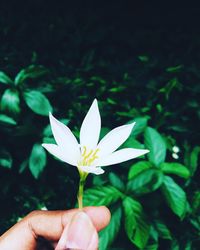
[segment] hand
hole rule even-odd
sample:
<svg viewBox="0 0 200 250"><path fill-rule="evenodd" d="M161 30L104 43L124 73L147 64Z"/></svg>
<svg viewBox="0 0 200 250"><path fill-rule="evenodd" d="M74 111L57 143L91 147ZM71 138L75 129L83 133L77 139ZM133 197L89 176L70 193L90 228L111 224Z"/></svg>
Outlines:
<svg viewBox="0 0 200 250"><path fill-rule="evenodd" d="M93 250L98 249L98 236L97 232L109 224L110 216L110 211L105 207L86 207L81 211L77 209L73 209L68 211L36 211L32 212L6 232L0 238L0 250L43 250L47 249L64 250L70 249ZM40 243L45 241L50 246L46 249Z"/></svg>

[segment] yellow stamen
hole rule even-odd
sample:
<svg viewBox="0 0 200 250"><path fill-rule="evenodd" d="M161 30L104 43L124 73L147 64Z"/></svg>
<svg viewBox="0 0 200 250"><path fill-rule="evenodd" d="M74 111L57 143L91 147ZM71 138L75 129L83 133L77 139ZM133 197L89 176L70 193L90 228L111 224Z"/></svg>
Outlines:
<svg viewBox="0 0 200 250"><path fill-rule="evenodd" d="M93 156L90 160L89 158L88 165L92 165L90 164L96 159L100 157L97 156Z"/></svg>
<svg viewBox="0 0 200 250"><path fill-rule="evenodd" d="M83 152L81 156L83 156L80 158L82 158L78 163L79 166L83 165L84 166L90 166L95 159L100 158L97 155L97 154L99 151L99 149L97 149L94 151L95 150L90 150L88 154L87 155L87 150L86 146L83 146Z"/></svg>
<svg viewBox="0 0 200 250"><path fill-rule="evenodd" d="M82 157L84 157L86 153L87 149L86 150L86 146L83 147L84 152L82 153Z"/></svg>
<svg viewBox="0 0 200 250"><path fill-rule="evenodd" d="M97 148L94 153L93 156L97 156L96 155L100 150L101 149Z"/></svg>

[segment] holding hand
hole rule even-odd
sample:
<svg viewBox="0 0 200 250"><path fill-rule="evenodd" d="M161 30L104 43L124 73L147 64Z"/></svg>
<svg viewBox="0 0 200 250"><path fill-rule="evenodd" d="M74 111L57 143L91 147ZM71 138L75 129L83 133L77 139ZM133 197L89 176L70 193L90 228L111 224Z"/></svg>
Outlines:
<svg viewBox="0 0 200 250"><path fill-rule="evenodd" d="M110 211L105 207L86 207L81 211L78 209L74 209L67 211L35 211L31 213L15 225L0 237L0 250L44 250L49 249L62 250L70 249L89 250L94 250L98 249L98 236L97 232L109 224L110 216ZM40 243L45 241L45 245L49 245L48 249L43 247Z"/></svg>

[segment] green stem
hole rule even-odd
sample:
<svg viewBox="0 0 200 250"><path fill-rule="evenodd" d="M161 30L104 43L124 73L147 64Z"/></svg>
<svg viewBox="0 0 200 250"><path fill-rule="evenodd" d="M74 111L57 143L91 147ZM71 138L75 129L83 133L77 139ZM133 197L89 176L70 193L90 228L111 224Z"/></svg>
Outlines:
<svg viewBox="0 0 200 250"><path fill-rule="evenodd" d="M78 198L77 196L78 200L78 205L79 209L81 209L82 211L83 207L83 195L85 182L88 174L79 170L80 176L79 187L78 194Z"/></svg>

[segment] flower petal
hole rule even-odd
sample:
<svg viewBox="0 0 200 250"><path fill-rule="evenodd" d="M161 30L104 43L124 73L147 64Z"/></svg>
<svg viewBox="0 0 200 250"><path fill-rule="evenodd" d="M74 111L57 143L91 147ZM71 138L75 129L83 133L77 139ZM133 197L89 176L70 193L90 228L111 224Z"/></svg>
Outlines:
<svg viewBox="0 0 200 250"><path fill-rule="evenodd" d="M87 148L92 149L96 148L99 138L101 126L101 119L99 111L98 106L97 100L95 99L92 104L86 116L85 117L81 126L80 133L80 143L82 146L86 146Z"/></svg>
<svg viewBox="0 0 200 250"><path fill-rule="evenodd" d="M105 172L101 167L87 166L79 166L79 167L83 172L92 173L98 175L103 174Z"/></svg>
<svg viewBox="0 0 200 250"><path fill-rule="evenodd" d="M149 150L137 149L130 148L126 148L117 151L104 158L99 160L98 165L101 166L106 166L120 163L140 156L145 154L149 152Z"/></svg>
<svg viewBox="0 0 200 250"><path fill-rule="evenodd" d="M130 135L134 125L135 125L135 121L134 123L126 125L120 126L112 130L106 135L103 138L99 143L97 147L99 148L99 151L98 156L101 157L108 155L113 152L120 146L125 142Z"/></svg>
<svg viewBox="0 0 200 250"><path fill-rule="evenodd" d="M66 155L70 155L72 157L76 160L78 160L80 156L80 148L76 138L68 127L59 121L50 113L49 115L51 127L55 140L58 145Z"/></svg>
<svg viewBox="0 0 200 250"><path fill-rule="evenodd" d="M60 147L54 144L45 144L45 143L41 145L50 153L59 159L71 165L76 166L77 166L77 160L70 155L71 154L66 154Z"/></svg>

